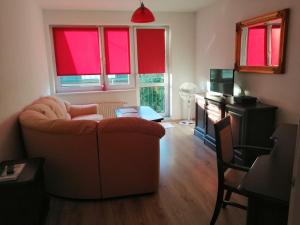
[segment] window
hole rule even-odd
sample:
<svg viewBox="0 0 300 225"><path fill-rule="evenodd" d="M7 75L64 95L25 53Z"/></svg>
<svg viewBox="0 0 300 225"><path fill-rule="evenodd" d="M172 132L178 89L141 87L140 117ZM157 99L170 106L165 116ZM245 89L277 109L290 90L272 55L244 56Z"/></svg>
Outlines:
<svg viewBox="0 0 300 225"><path fill-rule="evenodd" d="M107 89L121 89L134 87L134 78L131 74L130 35L130 31L128 27L79 27L55 27L52 29L53 37L53 42L56 70L56 92L93 91L101 90L101 86L105 84Z"/></svg>
<svg viewBox="0 0 300 225"><path fill-rule="evenodd" d="M110 74L110 75L105 76L106 80L106 83L108 87L108 89L113 90L119 90L123 89L134 88L135 86L135 76L132 74L113 74L115 75Z"/></svg>
<svg viewBox="0 0 300 225"><path fill-rule="evenodd" d="M246 57L248 66L279 66L280 41L281 31L280 25L274 24L269 24L252 27L248 28L247 35L247 39L248 43L246 51L247 53Z"/></svg>
<svg viewBox="0 0 300 225"><path fill-rule="evenodd" d="M152 107L157 111L167 115L169 110L169 86L168 82L169 78L167 66L168 32L166 28L160 28L146 27L148 28L121 26L108 26L76 27L54 27L52 28L55 63L56 72L55 81L56 92L100 91L105 84L107 90L114 90L134 88L137 80L139 88L137 89L140 100L140 105L148 105Z"/></svg>
<svg viewBox="0 0 300 225"><path fill-rule="evenodd" d="M104 28L104 40L105 46L106 68L106 74L130 74L130 47L129 32L129 28Z"/></svg>
<svg viewBox="0 0 300 225"><path fill-rule="evenodd" d="M108 75L108 80L109 85L129 85L129 75L125 74L127 75Z"/></svg>
<svg viewBox="0 0 300 225"><path fill-rule="evenodd" d="M280 62L279 61L280 55L280 45L281 27L279 26L272 26L271 31L271 65L276 66L278 66Z"/></svg>
<svg viewBox="0 0 300 225"><path fill-rule="evenodd" d="M75 75L77 76L60 76L56 78L56 88L57 92L68 92L87 91L99 91L101 86L101 79L100 75L79 75L81 76Z"/></svg>
<svg viewBox="0 0 300 225"><path fill-rule="evenodd" d="M131 73L130 40L130 31L128 27L104 27L104 36L105 50L106 72L107 76L106 77L106 83L109 89L114 89L133 88L134 86L134 77Z"/></svg>
<svg viewBox="0 0 300 225"><path fill-rule="evenodd" d="M165 115L165 116L169 116L169 76L167 72L166 62L167 54L166 50L168 47L167 39L168 41L166 29L162 28L136 28L137 44L137 55L138 65L139 81L140 89L139 91L140 105L146 105L151 107L158 112Z"/></svg>
<svg viewBox="0 0 300 225"><path fill-rule="evenodd" d="M267 55L266 48L267 44L266 33L266 29L263 25L262 27L257 27L249 28L248 33L248 39L247 60L247 65L252 66L262 66L266 65L266 53Z"/></svg>
<svg viewBox="0 0 300 225"><path fill-rule="evenodd" d="M155 28L147 29L138 28L137 30L136 28L137 44L138 67L138 74L165 73L165 67L166 69L165 62L165 29L153 29Z"/></svg>
<svg viewBox="0 0 300 225"><path fill-rule="evenodd" d="M54 28L53 33L54 47L55 51L56 67L57 76L66 76L70 75L74 76L79 75L91 75L100 74L101 69L100 64L100 58L99 37L97 28Z"/></svg>

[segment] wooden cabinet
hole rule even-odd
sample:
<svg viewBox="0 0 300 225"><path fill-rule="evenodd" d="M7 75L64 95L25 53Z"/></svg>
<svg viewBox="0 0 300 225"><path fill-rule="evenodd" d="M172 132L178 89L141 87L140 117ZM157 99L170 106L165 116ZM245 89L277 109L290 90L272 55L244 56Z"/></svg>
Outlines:
<svg viewBox="0 0 300 225"><path fill-rule="evenodd" d="M260 103L254 105L250 105L228 104L226 106L226 114L231 117L231 124L233 137L233 141L234 145L247 145L267 147L272 147L273 143L270 138L275 129L275 125L276 107ZM250 151L244 150L244 152L239 152L241 157L237 159L238 163L247 166L251 166L254 161L258 155L257 152Z"/></svg>
<svg viewBox="0 0 300 225"><path fill-rule="evenodd" d="M196 95L196 124L194 134L204 140L204 143L214 150L215 148L215 142L214 123L228 115L231 117L231 123L234 145L250 145L268 147L272 147L272 142L270 138L274 130L276 110L276 107L260 103L249 105L242 105L233 103L231 99L225 99L221 97L205 95ZM243 152L238 152L236 159L238 164L249 166L253 163L257 156L256 152L244 150Z"/></svg>
<svg viewBox="0 0 300 225"><path fill-rule="evenodd" d="M224 118L225 114L225 102L223 98L216 96L200 95L196 95L196 123L195 127L194 134L204 140L204 143L211 147L213 149L215 149L215 140L214 123L218 121L223 118Z"/></svg>
<svg viewBox="0 0 300 225"><path fill-rule="evenodd" d="M194 134L202 138L205 134L206 127L205 123L206 119L205 120L206 116L205 108L206 106L206 101L203 95L197 95L196 98L196 108L195 106L196 112L195 130Z"/></svg>
<svg viewBox="0 0 300 225"><path fill-rule="evenodd" d="M209 146L213 148L215 148L215 136L214 125L215 123L223 118L225 114L224 107L224 102L220 101L221 100L210 99L206 99L207 104L206 105L206 134L204 140L205 143Z"/></svg>
<svg viewBox="0 0 300 225"><path fill-rule="evenodd" d="M14 161L9 161L1 162L0 167L1 171L6 165L10 165L18 163L26 163L24 168L17 180L10 181L0 182L0 197L1 201L0 208L0 225L37 225L42 224L42 222L47 213L49 200L44 190L44 185L43 170L44 160L40 158L33 158L31 159L22 160Z"/></svg>

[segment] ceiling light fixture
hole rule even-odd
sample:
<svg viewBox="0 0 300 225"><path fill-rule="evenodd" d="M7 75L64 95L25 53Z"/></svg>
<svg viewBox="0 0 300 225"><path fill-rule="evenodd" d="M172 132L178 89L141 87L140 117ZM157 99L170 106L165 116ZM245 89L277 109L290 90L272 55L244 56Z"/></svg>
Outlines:
<svg viewBox="0 0 300 225"><path fill-rule="evenodd" d="M155 19L152 12L146 7L145 7L143 2L140 0L141 6L137 9L134 12L131 18L131 22L138 23L147 23L155 21Z"/></svg>

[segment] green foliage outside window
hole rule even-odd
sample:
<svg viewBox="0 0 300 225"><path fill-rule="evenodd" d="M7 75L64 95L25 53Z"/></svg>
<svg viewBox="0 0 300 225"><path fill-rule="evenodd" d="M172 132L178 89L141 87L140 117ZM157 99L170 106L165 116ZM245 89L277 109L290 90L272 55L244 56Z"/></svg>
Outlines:
<svg viewBox="0 0 300 225"><path fill-rule="evenodd" d="M140 104L144 106L149 106L159 113L164 113L165 111L165 102L164 91L164 87L158 86L160 87L144 87L140 88Z"/></svg>
<svg viewBox="0 0 300 225"><path fill-rule="evenodd" d="M165 111L165 88L162 86L151 86L149 87L141 87L140 90L140 105L147 106L149 106L159 113L164 113ZM163 74L146 74L140 76L140 83L141 85L146 84L151 84L164 83L164 78Z"/></svg>

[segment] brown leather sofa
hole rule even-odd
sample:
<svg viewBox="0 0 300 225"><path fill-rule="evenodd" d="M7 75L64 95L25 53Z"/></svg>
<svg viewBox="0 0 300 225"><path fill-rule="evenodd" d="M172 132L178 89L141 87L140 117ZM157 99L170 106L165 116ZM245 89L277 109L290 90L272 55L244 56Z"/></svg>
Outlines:
<svg viewBox="0 0 300 225"><path fill-rule="evenodd" d="M74 106L57 98L49 96L39 99L24 109L19 118L22 130L26 150L29 157L42 157L46 158L45 169L45 178L46 190L50 193L58 196L81 199L96 199L154 192L158 190L159 176L159 140L165 134L165 130L160 124L138 118L124 118L102 119L97 113L97 105L93 104L78 106Z"/></svg>

